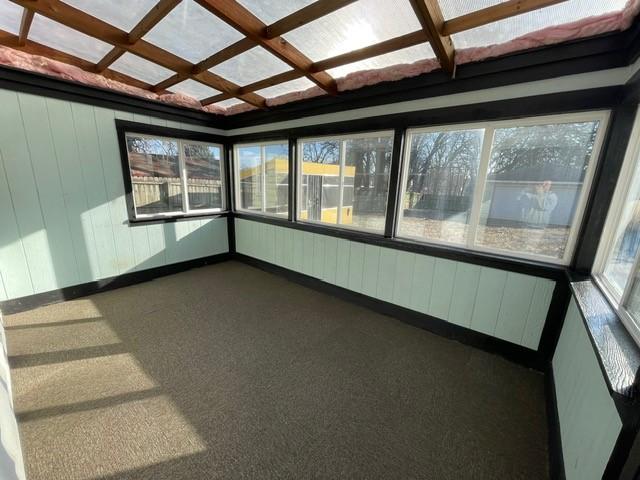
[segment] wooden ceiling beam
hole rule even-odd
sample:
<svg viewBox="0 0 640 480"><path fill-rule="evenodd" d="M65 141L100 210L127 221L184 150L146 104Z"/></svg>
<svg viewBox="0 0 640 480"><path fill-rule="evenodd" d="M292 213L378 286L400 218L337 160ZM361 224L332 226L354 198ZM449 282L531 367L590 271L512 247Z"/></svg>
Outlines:
<svg viewBox="0 0 640 480"><path fill-rule="evenodd" d="M447 36L467 30L492 23L507 18L515 16L567 1L568 0L510 0L479 10L445 21L440 32L443 36Z"/></svg>
<svg viewBox="0 0 640 480"><path fill-rule="evenodd" d="M265 108L265 99L255 94L237 94L240 87L225 79L209 72L205 76L192 75L193 64L171 53L141 39L133 44L129 43L129 34L117 28L82 11L68 5L59 0L10 0L15 3L69 27L141 57L187 77L191 77L200 82L217 90L229 93L253 105L261 108Z"/></svg>
<svg viewBox="0 0 640 480"><path fill-rule="evenodd" d="M21 46L25 46L28 38L28 34L34 17L34 12L31 10L25 8L22 15L18 39L19 37L18 44Z"/></svg>
<svg viewBox="0 0 640 480"><path fill-rule="evenodd" d="M301 52L281 37L269 39L265 37L266 25L248 10L235 0L195 0L202 6L236 29L295 69L299 71L331 95L337 94L337 89L334 79L325 72L310 72L313 62Z"/></svg>
<svg viewBox="0 0 640 480"><path fill-rule="evenodd" d="M139 40L167 15L173 9L183 0L160 0L138 23L128 34L128 40L130 44L134 44ZM124 54L125 50L119 47L115 47L109 52L96 64L95 71L99 74Z"/></svg>
<svg viewBox="0 0 640 480"><path fill-rule="evenodd" d="M453 76L455 69L455 53L452 41L450 36L441 34L444 28L444 19L437 0L410 0L413 8L421 24L424 31L427 35L434 51L441 65L442 69Z"/></svg>
<svg viewBox="0 0 640 480"><path fill-rule="evenodd" d="M355 2L357 0L317 0L317 1L301 9L296 11L266 27L264 33L265 39L272 39L280 36L288 32L322 17Z"/></svg>

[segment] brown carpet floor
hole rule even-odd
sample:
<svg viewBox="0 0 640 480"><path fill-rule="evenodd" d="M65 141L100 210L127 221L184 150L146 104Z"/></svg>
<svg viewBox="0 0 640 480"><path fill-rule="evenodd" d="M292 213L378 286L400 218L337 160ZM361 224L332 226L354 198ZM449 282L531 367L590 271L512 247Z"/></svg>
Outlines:
<svg viewBox="0 0 640 480"><path fill-rule="evenodd" d="M543 376L500 358L440 337L237 262L226 262L137 285L6 317L15 399L29 480L120 479L392 479L541 479L548 478Z"/></svg>

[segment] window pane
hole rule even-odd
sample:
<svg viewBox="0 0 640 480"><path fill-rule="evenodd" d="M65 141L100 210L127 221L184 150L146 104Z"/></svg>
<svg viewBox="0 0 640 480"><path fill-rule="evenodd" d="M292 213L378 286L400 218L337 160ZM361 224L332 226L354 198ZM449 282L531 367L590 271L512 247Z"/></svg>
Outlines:
<svg viewBox="0 0 640 480"><path fill-rule="evenodd" d="M611 285L616 289L616 293L621 296L631 272L632 267L640 245L640 164L636 157L633 179L629 189L613 239L612 248L604 268L604 275Z"/></svg>
<svg viewBox="0 0 640 480"><path fill-rule="evenodd" d="M434 132L412 134L410 140L409 164L406 176L406 183L401 202L402 213L398 228L398 236L463 244L467 239L471 208L481 153L484 129Z"/></svg>
<svg viewBox="0 0 640 480"><path fill-rule="evenodd" d="M239 190L239 201L241 209L262 211L262 177L261 150L260 146L249 146L247 147L239 147L237 150L239 170L238 174L240 187Z"/></svg>
<svg viewBox="0 0 640 480"><path fill-rule="evenodd" d="M345 140L345 158L342 224L350 224L359 228L382 232L384 231L392 150L392 135L387 136Z"/></svg>
<svg viewBox="0 0 640 480"><path fill-rule="evenodd" d="M181 182L179 170L178 147L177 141L159 138L150 138L131 135L127 135L126 139L133 191L134 202L137 214L155 214L171 212L180 212L183 208Z"/></svg>
<svg viewBox="0 0 640 480"><path fill-rule="evenodd" d="M265 212L286 216L288 215L288 190L289 186L288 143L275 145L268 145L264 147L265 169Z"/></svg>
<svg viewBox="0 0 640 480"><path fill-rule="evenodd" d="M480 212L480 223L478 227L476 243L483 246L506 251L535 254L559 259L563 258L589 163L591 158L599 122L588 122L501 128L495 131L485 190Z"/></svg>
<svg viewBox="0 0 640 480"><path fill-rule="evenodd" d="M195 143L191 144L185 143L184 148L186 176L189 210L214 209L221 209L222 205L223 191L221 177L221 146L201 144Z"/></svg>
<svg viewBox="0 0 640 480"><path fill-rule="evenodd" d="M302 183L300 207L300 218L327 223L336 224L338 213L338 202L334 199L339 188L340 162L340 142L335 140L323 140L302 143Z"/></svg>

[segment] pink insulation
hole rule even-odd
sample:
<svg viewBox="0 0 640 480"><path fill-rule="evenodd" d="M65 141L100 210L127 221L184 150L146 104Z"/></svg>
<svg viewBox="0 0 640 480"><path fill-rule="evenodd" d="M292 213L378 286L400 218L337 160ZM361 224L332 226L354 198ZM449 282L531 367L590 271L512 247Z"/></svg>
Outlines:
<svg viewBox="0 0 640 480"><path fill-rule="evenodd" d="M563 42L597 35L614 31L621 31L629 28L640 9L640 0L629 0L625 7L620 11L589 17L573 22L561 25L553 26L527 34L504 43L480 47L475 47L456 50L455 64L463 64L478 61L511 53Z"/></svg>
<svg viewBox="0 0 640 480"><path fill-rule="evenodd" d="M113 80L108 79L101 75L85 71L80 68L41 56L27 53L0 45L0 64L56 77L96 87L113 90L138 97L216 114L231 115L256 109L257 108L244 102L226 108L214 105L202 106L198 100L192 97L178 93L158 94ZM478 61L511 53L596 35L608 32L626 30L640 11L640 0L630 0L622 11L587 18L567 24L549 27L514 39L505 43L487 46L462 49L456 51L456 64L462 64ZM439 68L437 59L422 59L410 64L393 65L385 68L353 72L336 80L338 91L348 91L383 82L394 81L423 74ZM326 94L321 88L314 86L306 90L288 93L274 98L267 99L267 106L275 106Z"/></svg>

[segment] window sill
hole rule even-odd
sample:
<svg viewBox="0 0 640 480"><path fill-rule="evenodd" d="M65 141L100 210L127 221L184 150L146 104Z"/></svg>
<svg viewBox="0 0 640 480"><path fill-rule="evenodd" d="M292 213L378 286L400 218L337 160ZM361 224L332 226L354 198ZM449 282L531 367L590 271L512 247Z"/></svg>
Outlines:
<svg viewBox="0 0 640 480"><path fill-rule="evenodd" d="M575 279L569 283L572 293L582 317L608 388L615 401L626 403L635 402L640 394L640 349L608 301L604 294L593 280L594 279Z"/></svg>
<svg viewBox="0 0 640 480"><path fill-rule="evenodd" d="M167 223L171 223L196 219L228 217L229 211L221 211L223 212L218 212L202 214L188 214L163 217L143 218L130 218L127 222L130 226L147 225Z"/></svg>

